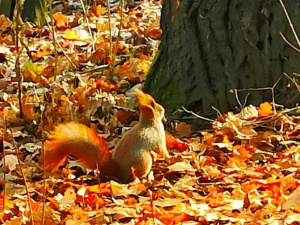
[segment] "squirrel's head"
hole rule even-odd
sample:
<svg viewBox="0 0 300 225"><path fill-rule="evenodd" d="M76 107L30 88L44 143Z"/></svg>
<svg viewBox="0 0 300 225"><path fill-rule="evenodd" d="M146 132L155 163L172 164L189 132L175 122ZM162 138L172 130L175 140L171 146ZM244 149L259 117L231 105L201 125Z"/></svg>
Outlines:
<svg viewBox="0 0 300 225"><path fill-rule="evenodd" d="M149 95L138 89L137 89L136 93L138 101L139 107L140 112L143 119L156 120L160 120L161 122L164 118L165 111L163 107L155 101L153 97Z"/></svg>

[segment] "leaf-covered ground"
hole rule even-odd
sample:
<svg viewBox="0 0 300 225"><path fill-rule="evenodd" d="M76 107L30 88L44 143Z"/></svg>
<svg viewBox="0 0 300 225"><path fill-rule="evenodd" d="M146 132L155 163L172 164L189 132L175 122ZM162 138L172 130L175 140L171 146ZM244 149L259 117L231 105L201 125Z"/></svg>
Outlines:
<svg viewBox="0 0 300 225"><path fill-rule="evenodd" d="M113 148L125 130L135 124L138 118L133 90L143 83L157 49L161 34L159 24L161 1L132 1L122 7L116 2L110 1L110 15L105 0L103 4L85 6L86 15L80 1L64 1L60 0L53 5L54 33L50 23L42 28L26 22L20 27L19 34L20 43L16 47L14 35L14 23L0 15L0 123L1 129L0 222L6 224L41 224L43 219L44 224L237 224L299 224L300 219L299 178L300 144L300 118L296 116L298 108L286 109L263 102L259 107L249 106L245 108L238 114L229 113L220 116L213 122L210 130L199 132L192 131L191 126L185 123L173 124L171 131L176 137L184 140L188 145L168 136L168 145L171 157L163 161L156 161L149 176L141 180L136 180L128 184L120 184L114 181L100 181L95 174L82 172L78 163L71 159L61 174L53 174L44 178L40 161L43 142L47 132L60 122L71 121L79 121L97 129L106 140L109 146ZM19 80L18 64L23 81ZM19 118L22 111L23 119Z"/></svg>

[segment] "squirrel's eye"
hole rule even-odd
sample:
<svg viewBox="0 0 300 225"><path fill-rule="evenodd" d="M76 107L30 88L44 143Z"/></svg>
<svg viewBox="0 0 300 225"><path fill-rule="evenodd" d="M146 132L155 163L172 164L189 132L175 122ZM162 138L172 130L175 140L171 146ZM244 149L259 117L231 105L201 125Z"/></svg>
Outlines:
<svg viewBox="0 0 300 225"><path fill-rule="evenodd" d="M151 102L151 105L150 103L151 107L155 108L155 103L153 102Z"/></svg>

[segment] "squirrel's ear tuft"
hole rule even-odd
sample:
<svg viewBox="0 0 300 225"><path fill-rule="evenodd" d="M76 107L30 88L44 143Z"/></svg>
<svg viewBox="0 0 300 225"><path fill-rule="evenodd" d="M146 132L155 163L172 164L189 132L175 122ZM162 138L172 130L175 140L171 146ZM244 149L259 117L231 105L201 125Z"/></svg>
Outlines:
<svg viewBox="0 0 300 225"><path fill-rule="evenodd" d="M138 89L136 91L136 95L138 100L139 106L145 106L152 105L156 103L154 99L151 95L144 93L142 90Z"/></svg>

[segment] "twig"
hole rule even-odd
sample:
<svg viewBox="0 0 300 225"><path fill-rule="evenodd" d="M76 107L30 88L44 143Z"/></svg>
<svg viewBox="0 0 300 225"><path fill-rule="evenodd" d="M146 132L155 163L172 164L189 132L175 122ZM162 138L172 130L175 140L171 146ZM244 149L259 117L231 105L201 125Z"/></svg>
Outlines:
<svg viewBox="0 0 300 225"><path fill-rule="evenodd" d="M300 53L300 49L293 45L292 43L288 41L286 37L281 33L283 32L280 32L280 34L284 41L291 47L299 53Z"/></svg>
<svg viewBox="0 0 300 225"><path fill-rule="evenodd" d="M282 78L283 76L282 74L277 80L272 87L256 88L240 89L236 89L237 92L250 91L258 91L271 90L272 99L273 109L275 114L276 114L275 101L275 99L274 90L277 85Z"/></svg>
<svg viewBox="0 0 300 225"><path fill-rule="evenodd" d="M91 27L89 22L89 18L88 17L87 12L84 5L83 0L80 0L83 10L85 19L86 19L87 24L89 32L91 39L92 44L93 52L95 52L95 43L92 32Z"/></svg>
<svg viewBox="0 0 300 225"><path fill-rule="evenodd" d="M51 26L53 34L52 36L53 36L54 55L55 59L54 72L54 80L56 80L57 73L58 69L58 55L57 46L56 33L53 19L53 15L52 0L49 0L49 12L50 16Z"/></svg>
<svg viewBox="0 0 300 225"><path fill-rule="evenodd" d="M208 118L203 117L197 114L192 111L187 110L186 108L182 106L182 109L186 112L193 115L198 118L204 120L211 122L213 122L215 121Z"/></svg>
<svg viewBox="0 0 300 225"><path fill-rule="evenodd" d="M109 32L109 40L110 44L109 53L112 60L113 55L112 57L112 54L112 32L111 17L111 12L110 12L111 10L109 0L107 0L108 16ZM112 70L112 66L110 64L110 70Z"/></svg>
<svg viewBox="0 0 300 225"><path fill-rule="evenodd" d="M118 49L119 42L120 38L121 32L123 21L123 0L120 0L120 20L119 25L117 38L114 51L112 60L112 69L115 64L116 57ZM113 69L109 72L111 72L111 80L113 75L114 70Z"/></svg>
<svg viewBox="0 0 300 225"><path fill-rule="evenodd" d="M66 58L70 63L73 67L73 68L77 68L77 67L72 61L66 53L59 43L57 43L58 46L62 52L65 56ZM48 26L50 27L51 26L53 30L53 27L51 23L50 25L48 21L46 21ZM46 15L44 10L42 10L43 13L46 18L47 14ZM41 1L43 0L39 0L41 6L42 4L42 2ZM52 22L52 19L51 20Z"/></svg>
<svg viewBox="0 0 300 225"><path fill-rule="evenodd" d="M16 44L17 54L15 65L16 74L18 78L18 99L20 112L20 116L21 120L23 117L23 113L22 98L22 90L23 90L22 86L23 78L21 74L20 63L19 59L23 48L21 48L21 51L18 44ZM16 43L20 42L19 41L18 34L16 36ZM18 33L17 31L15 32Z"/></svg>
<svg viewBox="0 0 300 225"><path fill-rule="evenodd" d="M5 147L5 143L4 139L5 141L6 125L6 119L5 112L3 118L4 122L4 126L2 136L2 145L3 149L2 147L3 153L3 168L7 167L6 166L6 156L5 158L6 154ZM2 223L4 223L3 218L5 214L5 209L6 201L5 203L6 193L6 173L4 170L3 175L3 182L4 180L3 187L3 196L2 217L0 218Z"/></svg>
<svg viewBox="0 0 300 225"><path fill-rule="evenodd" d="M102 192L101 185L100 172L99 165L100 164L96 163L96 172L97 174L98 188L101 196Z"/></svg>
<svg viewBox="0 0 300 225"><path fill-rule="evenodd" d="M299 47L300 47L300 42L298 36L296 32L293 24L287 11L285 6L282 1L283 0L279 0L280 3L283 9L288 21L292 31Z"/></svg>
<svg viewBox="0 0 300 225"><path fill-rule="evenodd" d="M73 68L77 68L77 67L72 61L68 55L66 53L59 43L57 43L57 45L63 53L68 61L69 61Z"/></svg>
<svg viewBox="0 0 300 225"><path fill-rule="evenodd" d="M41 225L44 225L45 219L46 201L46 177L45 157L44 139L42 136L42 147L41 152L42 150L43 168L43 203L42 216L42 220ZM42 134L44 134L44 126L45 108L45 101L44 97L43 98L43 103L40 107L41 111L41 126ZM43 96L45 95L45 90L44 92ZM46 89L42 89L44 90Z"/></svg>
<svg viewBox="0 0 300 225"><path fill-rule="evenodd" d="M243 108L243 107L239 99L238 92L237 94L237 89L234 89L236 99L238 104L239 104L240 108L241 111Z"/></svg>
<svg viewBox="0 0 300 225"><path fill-rule="evenodd" d="M20 57L21 51L22 53L23 48L20 49L19 43L20 27L22 23L21 14L24 3L24 0L22 0L17 3L14 10L14 37L16 46L17 54L15 65L15 69L16 75L18 79L18 99L20 111L20 116L21 120L23 117L23 113L22 100L21 101L22 95L22 82L23 78L21 74L20 63L19 59Z"/></svg>
<svg viewBox="0 0 300 225"><path fill-rule="evenodd" d="M15 147L16 155L18 162L20 170L23 180L27 196L28 201L28 205L30 213L31 224L34 225L33 212L32 208L30 195L29 192L28 186L23 169L22 163L20 158L19 155L19 148L14 139L12 129L10 129L11 134L12 138L13 146Z"/></svg>
<svg viewBox="0 0 300 225"><path fill-rule="evenodd" d="M212 105L212 109L216 111L218 114L218 115L223 117L222 113L219 111L221 110L219 110L213 106Z"/></svg>
<svg viewBox="0 0 300 225"><path fill-rule="evenodd" d="M82 74L96 71L102 69L108 68L110 65L106 64L107 65L101 65L96 67L89 70L80 71L79 74Z"/></svg>

